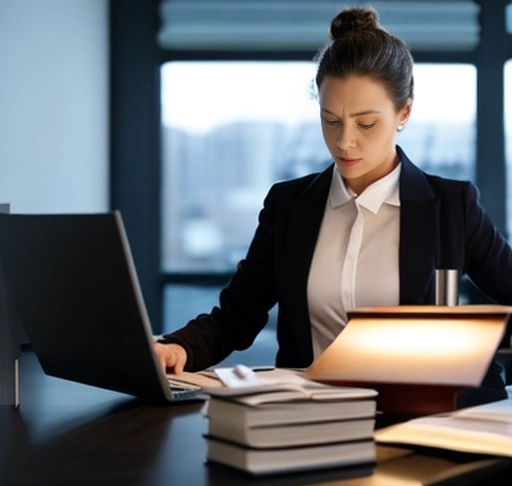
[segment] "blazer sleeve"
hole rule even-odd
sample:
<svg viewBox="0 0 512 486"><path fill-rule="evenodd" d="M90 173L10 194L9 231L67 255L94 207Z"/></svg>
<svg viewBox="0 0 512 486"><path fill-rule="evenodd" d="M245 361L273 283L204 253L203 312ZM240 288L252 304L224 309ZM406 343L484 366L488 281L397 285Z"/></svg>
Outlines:
<svg viewBox="0 0 512 486"><path fill-rule="evenodd" d="M257 228L245 259L240 261L233 276L228 284L220 293L219 305L214 307L209 314L202 314L191 320L182 328L161 338L159 342L180 344L187 351L187 361L185 369L190 372L204 369L217 363L234 351L247 349L268 321L268 312L276 304L276 290L274 266L275 208L274 186L269 192L260 211Z"/></svg>
<svg viewBox="0 0 512 486"><path fill-rule="evenodd" d="M473 184L467 184L465 212L466 227L464 232L465 236L466 259L465 260L467 275L488 297L500 304L507 305L512 305L512 249L501 233L496 228L491 219L479 203L477 190Z"/></svg>

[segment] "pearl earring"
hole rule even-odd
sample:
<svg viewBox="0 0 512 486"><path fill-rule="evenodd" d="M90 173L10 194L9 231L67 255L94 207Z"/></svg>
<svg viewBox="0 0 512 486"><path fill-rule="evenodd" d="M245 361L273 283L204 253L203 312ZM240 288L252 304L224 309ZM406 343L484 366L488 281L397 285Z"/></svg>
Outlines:
<svg viewBox="0 0 512 486"><path fill-rule="evenodd" d="M402 132L403 131L405 126L404 124L400 124L397 128L398 133L399 132Z"/></svg>

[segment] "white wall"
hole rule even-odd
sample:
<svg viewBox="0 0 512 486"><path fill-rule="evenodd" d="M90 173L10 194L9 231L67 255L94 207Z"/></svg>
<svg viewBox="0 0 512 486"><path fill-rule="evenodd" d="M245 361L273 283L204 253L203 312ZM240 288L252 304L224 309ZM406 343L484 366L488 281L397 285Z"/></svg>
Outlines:
<svg viewBox="0 0 512 486"><path fill-rule="evenodd" d="M11 202L11 212L98 212L108 209L108 0L0 0L0 202Z"/></svg>

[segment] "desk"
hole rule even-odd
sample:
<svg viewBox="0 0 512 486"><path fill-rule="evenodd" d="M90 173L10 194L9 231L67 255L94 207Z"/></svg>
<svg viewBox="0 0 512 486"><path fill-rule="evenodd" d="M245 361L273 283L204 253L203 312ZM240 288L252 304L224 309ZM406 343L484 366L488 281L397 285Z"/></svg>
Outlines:
<svg viewBox="0 0 512 486"><path fill-rule="evenodd" d="M8 406L0 406L0 485L43 485L168 486L223 486L240 485L261 486L352 485L356 482L340 479L348 475L369 474L369 470L339 470L257 479L221 466L205 464L206 445L202 437L208 423L200 414L202 402L159 407L152 407L128 396L54 378L45 376L31 351L23 351L20 361L21 387L21 405L19 409ZM510 484L511 467L509 469L482 481L482 485Z"/></svg>

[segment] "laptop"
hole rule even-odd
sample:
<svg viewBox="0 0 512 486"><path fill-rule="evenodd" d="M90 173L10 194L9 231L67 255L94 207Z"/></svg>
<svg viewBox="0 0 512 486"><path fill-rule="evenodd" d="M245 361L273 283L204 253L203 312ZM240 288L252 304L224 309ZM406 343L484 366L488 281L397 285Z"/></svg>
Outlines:
<svg viewBox="0 0 512 486"><path fill-rule="evenodd" d="M512 314L512 306L487 305L441 306L431 305L364 308L349 312L349 321L346 327L304 373L312 380L334 384L371 387L379 391L378 405L380 411L408 414L423 414L438 413L451 410L457 405L462 393L467 393L470 388L475 395L505 334L508 320Z"/></svg>
<svg viewBox="0 0 512 486"><path fill-rule="evenodd" d="M0 267L4 273L7 296L12 302L40 364L47 375L132 395L151 403L158 403L200 399L204 398L199 386L183 384L171 386L155 355L153 348L154 338L140 288L121 214L116 211L102 214L42 214L36 215L14 214L0 214Z"/></svg>

